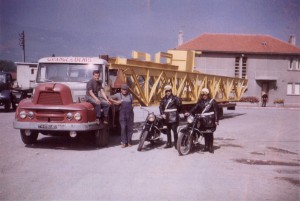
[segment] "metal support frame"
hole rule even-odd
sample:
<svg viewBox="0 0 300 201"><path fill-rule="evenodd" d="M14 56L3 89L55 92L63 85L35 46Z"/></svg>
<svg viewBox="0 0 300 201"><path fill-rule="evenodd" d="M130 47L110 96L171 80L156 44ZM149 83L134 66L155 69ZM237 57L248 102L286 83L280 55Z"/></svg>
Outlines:
<svg viewBox="0 0 300 201"><path fill-rule="evenodd" d="M213 98L220 102L225 101L239 101L239 100L247 88L247 80L239 78L214 75L192 72L179 71L177 66L146 61L139 61L132 59L123 59L113 58L115 59L110 59L111 69L118 69L122 77L129 86L129 89L136 99L144 106L157 105L164 95L164 86L168 84L172 85L173 89L172 92L183 100L183 104L193 104L197 102L200 96L200 92L205 87L209 89Z"/></svg>

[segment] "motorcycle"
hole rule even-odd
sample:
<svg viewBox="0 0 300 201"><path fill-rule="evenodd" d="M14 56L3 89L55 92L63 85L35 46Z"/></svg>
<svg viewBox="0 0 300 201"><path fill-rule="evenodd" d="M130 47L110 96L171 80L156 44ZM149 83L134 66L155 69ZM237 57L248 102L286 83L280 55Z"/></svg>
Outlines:
<svg viewBox="0 0 300 201"><path fill-rule="evenodd" d="M208 112L210 113L205 113L193 115L189 115L187 118L187 125L179 130L179 135L177 143L177 150L180 156L181 155L188 155L195 145L200 144L201 144L201 142L204 138L205 133L209 133L214 132L215 128L207 128L204 130L199 128L202 128L202 125L214 125L214 112Z"/></svg>
<svg viewBox="0 0 300 201"><path fill-rule="evenodd" d="M152 112L150 112L144 108L140 108L145 110L149 113L148 114L146 118L145 123L142 129L142 131L140 135L139 142L137 150L140 151L142 150L143 146L145 141L149 141L152 145L153 144L160 139L161 132L162 133L166 133L166 127L164 127L163 121L163 116L161 115L156 115Z"/></svg>

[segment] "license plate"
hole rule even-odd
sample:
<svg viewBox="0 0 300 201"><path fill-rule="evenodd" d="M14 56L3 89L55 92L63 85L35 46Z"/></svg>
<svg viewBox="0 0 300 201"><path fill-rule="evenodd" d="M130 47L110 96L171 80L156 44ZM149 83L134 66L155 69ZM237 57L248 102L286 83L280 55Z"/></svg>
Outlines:
<svg viewBox="0 0 300 201"><path fill-rule="evenodd" d="M38 128L43 129L54 129L52 130L57 129L58 126L56 125L40 124L39 123Z"/></svg>

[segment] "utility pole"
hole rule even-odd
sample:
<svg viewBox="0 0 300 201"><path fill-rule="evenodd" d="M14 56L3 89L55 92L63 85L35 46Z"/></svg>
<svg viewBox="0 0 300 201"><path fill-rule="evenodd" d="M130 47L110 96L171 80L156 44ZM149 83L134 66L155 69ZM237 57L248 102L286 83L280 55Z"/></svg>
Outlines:
<svg viewBox="0 0 300 201"><path fill-rule="evenodd" d="M23 32L19 34L19 44L23 51L23 62L25 62L25 33L23 30Z"/></svg>

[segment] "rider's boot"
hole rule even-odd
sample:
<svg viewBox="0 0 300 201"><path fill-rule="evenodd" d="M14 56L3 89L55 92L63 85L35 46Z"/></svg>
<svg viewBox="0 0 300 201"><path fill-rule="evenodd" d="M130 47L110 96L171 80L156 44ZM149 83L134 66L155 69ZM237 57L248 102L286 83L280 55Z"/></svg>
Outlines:
<svg viewBox="0 0 300 201"><path fill-rule="evenodd" d="M167 142L164 148L171 148L172 147L171 140L171 133L167 133Z"/></svg>
<svg viewBox="0 0 300 201"><path fill-rule="evenodd" d="M209 136L208 138L207 133L204 137L204 140L205 144L203 149L201 150L204 152L208 151L209 149L209 141L208 143L209 139L208 140Z"/></svg>
<svg viewBox="0 0 300 201"><path fill-rule="evenodd" d="M177 148L177 146L178 134L174 134L174 146L176 150Z"/></svg>
<svg viewBox="0 0 300 201"><path fill-rule="evenodd" d="M209 144L209 151L210 153L214 153L213 142L213 134L214 133L210 134L209 139L210 137Z"/></svg>

